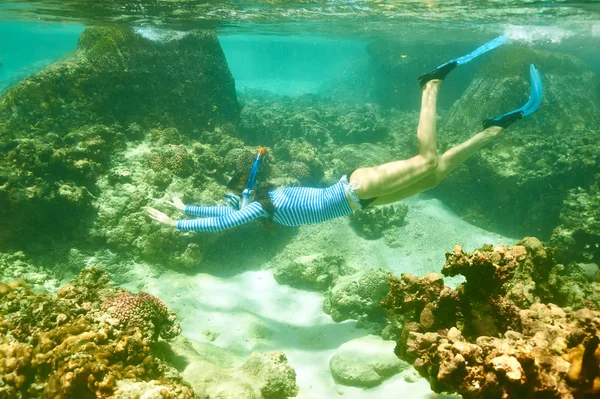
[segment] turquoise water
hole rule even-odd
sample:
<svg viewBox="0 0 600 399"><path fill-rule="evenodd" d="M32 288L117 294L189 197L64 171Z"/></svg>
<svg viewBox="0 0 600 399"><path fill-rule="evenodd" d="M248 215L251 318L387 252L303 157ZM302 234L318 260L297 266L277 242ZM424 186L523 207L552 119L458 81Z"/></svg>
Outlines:
<svg viewBox="0 0 600 399"><path fill-rule="evenodd" d="M0 399L11 398L337 398L567 398L596 398L600 393L600 112L600 2L546 1L212 1L38 1L6 1L0 4ZM241 188L227 188L237 175L246 178L260 147L267 149L259 171L256 200L273 215L264 188L343 186L339 179L358 169L393 163L386 175L394 190L374 190L372 206L358 210L350 190L365 199L356 183L334 198L346 215L320 223L289 227L265 217L222 232L181 232L171 224L187 218L180 205L225 206L224 193L241 195ZM509 42L451 71L440 86L435 116L416 78L502 34ZM544 90L539 110L502 130L482 130L482 121L521 107L531 94L530 63L539 69ZM438 162L421 163L427 143L435 145Z"/></svg>

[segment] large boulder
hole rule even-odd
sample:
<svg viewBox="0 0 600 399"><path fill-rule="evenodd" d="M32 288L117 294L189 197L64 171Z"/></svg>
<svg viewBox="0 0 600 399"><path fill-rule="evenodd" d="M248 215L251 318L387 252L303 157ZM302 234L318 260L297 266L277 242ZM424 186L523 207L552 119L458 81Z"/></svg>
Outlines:
<svg viewBox="0 0 600 399"><path fill-rule="evenodd" d="M234 81L215 31L192 31L183 36L151 40L127 28L92 27L83 31L76 51L63 60L25 79L7 91L0 99L0 115L4 115L0 125L0 136L22 137L23 135L53 132L61 136L70 130L87 124L100 123L110 125L118 123L124 126L134 122L143 125L167 124L190 132L195 128L202 128L211 124L238 119L238 109Z"/></svg>
<svg viewBox="0 0 600 399"><path fill-rule="evenodd" d="M587 187L593 182L593 176L600 168L598 124L600 120L600 81L585 62L571 55L510 45L497 51L487 64L480 69L464 94L453 106L445 120L440 139L442 151L469 138L481 129L481 121L516 108L525 102L529 93L529 63L536 64L542 76L544 93L541 107L536 113L513 125L489 146L479 151L444 180L432 193L470 221L511 236L528 235L547 237L557 224L561 205L569 189L580 186Z"/></svg>
<svg viewBox="0 0 600 399"><path fill-rule="evenodd" d="M396 345L395 341L387 341L376 335L367 335L367 336L352 340L341 345L330 360L330 368L335 380L344 385L354 386L367 388L381 384L384 380L408 368L409 364L399 359L394 353L394 349Z"/></svg>
<svg viewBox="0 0 600 399"><path fill-rule="evenodd" d="M323 307L324 312L330 315L335 323L350 319L356 319L358 326L379 333L385 324L385 316L381 307L380 302L387 296L389 289L387 281L389 273L381 268L365 270L351 275L344 275L335 280L331 288L326 292Z"/></svg>

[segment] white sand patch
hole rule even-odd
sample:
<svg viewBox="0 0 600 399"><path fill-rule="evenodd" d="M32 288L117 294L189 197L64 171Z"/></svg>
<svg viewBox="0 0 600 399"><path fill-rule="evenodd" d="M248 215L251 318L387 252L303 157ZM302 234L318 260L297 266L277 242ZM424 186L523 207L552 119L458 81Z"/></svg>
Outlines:
<svg viewBox="0 0 600 399"><path fill-rule="evenodd" d="M297 374L297 383L300 388L299 398L332 398L342 394L346 398L374 398L399 397L403 394L415 399L432 397L428 384L424 379L414 383L405 382L401 374L392 378L379 387L366 390L341 386L334 382L329 369L329 362L336 349L347 341L367 335L366 331L356 328L354 322L335 323L322 312L322 296L317 293L305 292L277 284L269 271L245 272L229 279L221 279L205 274L193 276L183 276L174 272L165 273L158 278L147 277L142 286L125 288L135 289L140 288L158 296L180 316L184 336L206 343L211 343L246 356L252 351L283 351ZM208 332L217 338L211 342Z"/></svg>
<svg viewBox="0 0 600 399"><path fill-rule="evenodd" d="M405 224L398 232L401 246L396 248L389 247L383 238L375 240L368 240L358 237L349 225L349 218L337 219L322 225L304 226L299 229L299 233L286 247L279 258L290 258L317 253L335 253L345 256L350 263L358 269L378 267L389 270L396 276L406 272L421 276L429 272L439 272L445 262L445 252L452 251L454 245L462 245L465 251L471 251L485 244L500 244L513 245L517 240L486 231L462 220L436 199L422 199L417 197L402 201L410 207ZM281 259L276 259L270 262L270 266L274 266Z"/></svg>

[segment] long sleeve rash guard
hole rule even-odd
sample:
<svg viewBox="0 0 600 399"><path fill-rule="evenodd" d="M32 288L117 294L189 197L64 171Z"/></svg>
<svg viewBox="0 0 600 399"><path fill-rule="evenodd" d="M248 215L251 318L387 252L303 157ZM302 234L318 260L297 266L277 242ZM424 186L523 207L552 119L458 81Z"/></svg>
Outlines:
<svg viewBox="0 0 600 399"><path fill-rule="evenodd" d="M288 226L295 226L320 223L329 220L347 215L352 212L347 193L347 181L343 179L328 188L291 187L274 190L268 193L274 207L273 221ZM188 231L213 232L221 231L250 222L260 217L270 217L259 202L253 202L240 210L225 206L204 207L200 206L186 206L185 213L189 215L200 216L200 218L187 220L178 220L177 225L178 229Z"/></svg>

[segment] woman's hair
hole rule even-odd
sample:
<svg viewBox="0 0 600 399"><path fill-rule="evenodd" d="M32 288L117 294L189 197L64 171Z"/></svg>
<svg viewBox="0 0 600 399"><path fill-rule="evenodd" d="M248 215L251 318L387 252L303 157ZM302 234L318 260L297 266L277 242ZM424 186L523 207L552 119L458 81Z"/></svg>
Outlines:
<svg viewBox="0 0 600 399"><path fill-rule="evenodd" d="M270 218L272 218L274 213L274 205L268 194L273 188L274 186L270 184L260 183L255 184L255 195L254 200L260 203L265 211L268 213ZM237 195L241 195L246 186L249 173L236 172L226 186L228 192Z"/></svg>

